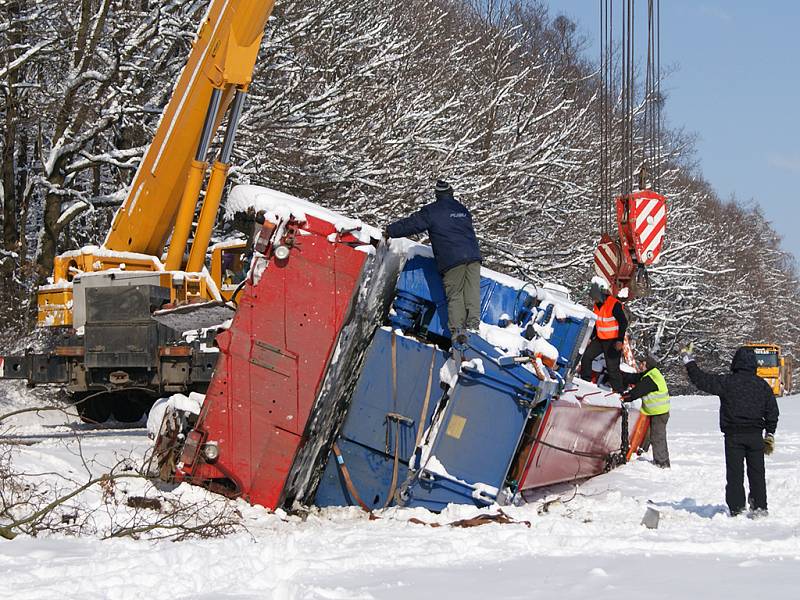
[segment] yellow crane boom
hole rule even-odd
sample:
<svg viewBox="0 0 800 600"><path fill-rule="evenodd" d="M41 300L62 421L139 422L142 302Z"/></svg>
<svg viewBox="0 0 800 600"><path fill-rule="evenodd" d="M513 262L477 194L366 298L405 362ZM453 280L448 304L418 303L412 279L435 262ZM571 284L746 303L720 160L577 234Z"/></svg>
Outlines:
<svg viewBox="0 0 800 600"><path fill-rule="evenodd" d="M135 252L159 256L174 228L171 260L166 268L179 268L174 256L184 251L189 228L207 166L206 159L208 147L230 104L237 95L226 136L227 156L221 156L213 173L224 179L242 98L250 83L265 25L273 7L274 0L214 0L199 30L192 50L162 117L154 138L139 167L126 200L117 212L104 246L111 250Z"/></svg>
<svg viewBox="0 0 800 600"><path fill-rule="evenodd" d="M198 272L202 270L227 175L235 134L245 95L250 84L266 23L273 9L274 0L212 0L158 127L137 171L125 201L117 211L102 248L96 251L68 252L56 257L52 284L39 289L39 323L46 325L72 325L72 278L75 273L121 268L129 270L159 270L161 253L170 240L164 270ZM208 155L210 145L227 114L229 113L222 149L209 170ZM188 261L183 262L199 196L208 174L208 183ZM215 296L204 281L191 290L175 291L173 300L190 295L197 297Z"/></svg>

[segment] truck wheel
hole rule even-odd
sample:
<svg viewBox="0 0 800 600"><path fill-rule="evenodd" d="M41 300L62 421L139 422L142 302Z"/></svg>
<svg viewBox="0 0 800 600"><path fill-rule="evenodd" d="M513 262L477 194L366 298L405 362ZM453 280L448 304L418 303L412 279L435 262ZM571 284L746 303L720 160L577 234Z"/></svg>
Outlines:
<svg viewBox="0 0 800 600"><path fill-rule="evenodd" d="M106 393L89 399L87 402L88 403L86 416L88 420L87 422L98 424L104 423L110 418L111 412L111 408Z"/></svg>
<svg viewBox="0 0 800 600"><path fill-rule="evenodd" d="M90 424L94 423L94 420L89 417L89 404L91 403L91 399L86 400L95 392L80 392L69 395L69 401L73 403L81 420L85 423Z"/></svg>
<svg viewBox="0 0 800 600"><path fill-rule="evenodd" d="M144 408L140 402L133 398L129 394L116 399L113 409L114 418L118 421L125 423L134 423L140 421L144 413Z"/></svg>
<svg viewBox="0 0 800 600"><path fill-rule="evenodd" d="M127 423L137 423L144 417L146 417L155 400L153 396L140 390L123 390L114 392L112 400L112 411L115 419L120 422Z"/></svg>
<svg viewBox="0 0 800 600"><path fill-rule="evenodd" d="M79 416L84 423L91 424L96 424L105 422L110 416L110 409L108 405L108 400L105 394L95 395L97 392L80 392L72 395L72 400L75 404Z"/></svg>

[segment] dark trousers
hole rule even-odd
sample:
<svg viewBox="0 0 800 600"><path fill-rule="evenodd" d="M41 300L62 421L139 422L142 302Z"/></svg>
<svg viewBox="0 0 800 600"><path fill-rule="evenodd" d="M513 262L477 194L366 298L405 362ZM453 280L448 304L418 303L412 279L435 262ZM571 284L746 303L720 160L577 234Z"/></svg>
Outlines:
<svg viewBox="0 0 800 600"><path fill-rule="evenodd" d="M743 466L746 461L751 508L767 510L767 499L765 478L764 445L761 432L749 432L747 433L729 433L724 436L726 467L726 502L732 515L740 513L745 507L744 476Z"/></svg>
<svg viewBox="0 0 800 600"><path fill-rule="evenodd" d="M443 277L443 282L448 305L448 327L454 339L464 328L478 331L480 320L480 262L477 261L458 265L444 272Z"/></svg>
<svg viewBox="0 0 800 600"><path fill-rule="evenodd" d="M616 340L601 340L597 338L593 338L588 345L583 355L581 362L581 377L585 380L591 380L592 372L592 361L601 354L605 354L606 367L608 378L608 382L613 390L618 392L623 390L622 378L620 367L621 351L614 348Z"/></svg>
<svg viewBox="0 0 800 600"><path fill-rule="evenodd" d="M670 463L667 440L666 428L669 417L669 412L659 415L650 416L649 436L653 454L653 460L656 465L660 467L670 467Z"/></svg>

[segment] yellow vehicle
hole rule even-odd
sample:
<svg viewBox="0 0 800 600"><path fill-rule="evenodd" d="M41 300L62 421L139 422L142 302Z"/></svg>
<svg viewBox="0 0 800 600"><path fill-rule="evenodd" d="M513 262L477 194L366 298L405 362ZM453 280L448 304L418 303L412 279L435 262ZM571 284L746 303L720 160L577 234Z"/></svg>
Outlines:
<svg viewBox="0 0 800 600"><path fill-rule="evenodd" d="M117 211L110 230L101 247L90 247L56 256L51 284L40 288L38 295L38 321L40 326L73 326L73 281L76 275L108 270L145 271L161 272L160 284L169 287L172 304L223 299L222 281L214 281L203 265L227 176L237 126L267 21L273 9L274 0L213 0L194 42L192 49L153 139L143 158L124 202ZM208 156L212 140L228 114L221 152L210 166ZM191 247L187 247L201 190L207 179L206 189Z"/></svg>
<svg viewBox="0 0 800 600"><path fill-rule="evenodd" d="M749 343L745 346L753 349L757 359L757 375L765 379L771 386L776 396L782 396L791 393L792 383L792 367L791 358L783 356L781 351L781 347L775 344L759 343Z"/></svg>
<svg viewBox="0 0 800 600"><path fill-rule="evenodd" d="M145 153L123 204L117 211L102 246L89 246L55 256L52 281L38 290L38 325L50 329L56 345L49 353L0 357L0 378L27 379L29 383L64 383L85 421L104 421L111 415L122 421L135 421L163 393L204 391L217 358L210 330L231 316L234 307L224 302L233 297L248 265L245 242L225 242L211 247L209 265L206 259L228 172L237 125L274 0L212 0L151 143ZM212 140L225 123L220 152L211 157ZM205 182L205 192L195 225L195 215Z"/></svg>

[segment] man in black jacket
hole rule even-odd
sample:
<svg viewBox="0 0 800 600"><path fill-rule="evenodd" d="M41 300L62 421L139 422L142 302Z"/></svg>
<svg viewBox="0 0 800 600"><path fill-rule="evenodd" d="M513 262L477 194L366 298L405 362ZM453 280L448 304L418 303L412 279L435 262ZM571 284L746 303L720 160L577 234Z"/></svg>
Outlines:
<svg viewBox="0 0 800 600"><path fill-rule="evenodd" d="M726 501L732 517L739 514L745 509L743 462L746 461L749 487L749 503L754 515L766 515L767 501L765 477L764 454L771 454L774 447L774 436L778 422L779 412L775 397L768 383L756 375L757 363L753 349L740 347L735 354L731 364L732 373L724 375L711 374L700 369L695 362L690 343L681 353L689 378L700 390L719 396L720 400L720 427L725 439L726 477ZM767 434L762 438L763 430Z"/></svg>
<svg viewBox="0 0 800 600"><path fill-rule="evenodd" d="M470 212L464 205L454 199L452 188L446 181L436 181L435 192L436 201L423 207L418 211L407 217L391 224L386 228L385 236L389 238L405 237L427 231L439 271L442 276L448 304L448 325L453 340L463 344L466 340L464 328L477 332L480 321L480 271L481 255Z"/></svg>

